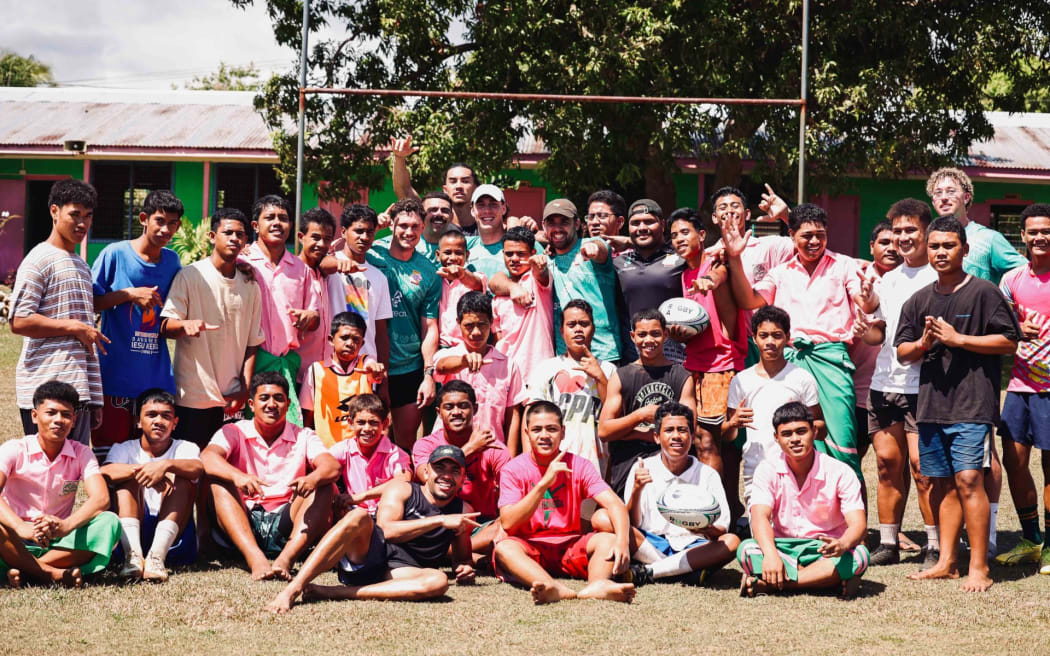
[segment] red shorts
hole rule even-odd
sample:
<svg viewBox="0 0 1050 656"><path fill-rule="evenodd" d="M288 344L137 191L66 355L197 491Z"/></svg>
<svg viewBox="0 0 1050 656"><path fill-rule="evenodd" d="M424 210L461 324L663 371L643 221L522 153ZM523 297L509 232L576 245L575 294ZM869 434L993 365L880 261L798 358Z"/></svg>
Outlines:
<svg viewBox="0 0 1050 656"><path fill-rule="evenodd" d="M107 448L115 444L123 442L131 438L135 418L133 414L134 410L135 399L128 397L117 397L107 395L103 397L101 426L91 432L91 442L93 447L103 447Z"/></svg>
<svg viewBox="0 0 1050 656"><path fill-rule="evenodd" d="M509 536L503 539L515 541L520 544L527 555L533 560L542 566L551 576L563 576L580 579L587 579L588 571L588 563L587 546L590 539L595 533L589 532L573 540L553 544L543 541L536 541L513 536ZM502 581L509 578L500 567L494 555L493 563L495 573Z"/></svg>

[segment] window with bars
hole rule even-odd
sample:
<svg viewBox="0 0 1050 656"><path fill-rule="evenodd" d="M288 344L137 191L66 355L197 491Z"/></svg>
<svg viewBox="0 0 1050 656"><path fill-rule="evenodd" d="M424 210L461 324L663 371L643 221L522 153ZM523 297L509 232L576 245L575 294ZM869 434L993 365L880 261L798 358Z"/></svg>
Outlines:
<svg viewBox="0 0 1050 656"><path fill-rule="evenodd" d="M92 183L98 192L98 206L95 210L91 233L91 239L108 240L132 239L140 235L142 229L138 219L142 204L151 191L159 189L171 189L173 185L173 166L169 163L119 162L94 162L92 168Z"/></svg>
<svg viewBox="0 0 1050 656"><path fill-rule="evenodd" d="M1021 213L1024 208L1024 205L992 205L991 210L992 215L990 226L1004 235L1009 243L1022 254L1027 253L1021 237Z"/></svg>
<svg viewBox="0 0 1050 656"><path fill-rule="evenodd" d="M215 167L215 190L213 208L232 208L241 209L250 219L252 206L257 198L269 194L285 195L278 183L273 166L266 164L220 164Z"/></svg>

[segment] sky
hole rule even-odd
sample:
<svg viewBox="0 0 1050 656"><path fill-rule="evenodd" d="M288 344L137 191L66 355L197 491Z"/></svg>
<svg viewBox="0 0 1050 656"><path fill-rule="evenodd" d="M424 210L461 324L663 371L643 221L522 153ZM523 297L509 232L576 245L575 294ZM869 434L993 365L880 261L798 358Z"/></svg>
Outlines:
<svg viewBox="0 0 1050 656"><path fill-rule="evenodd" d="M278 70L284 71L297 68L298 53L276 44L263 0L243 10L236 8L227 0L46 0L40 1L0 0L0 16L6 17L0 24L0 48L25 56L31 55L51 66L55 80L63 86L89 86L146 89L170 89L172 84L179 85L216 70L221 60L228 65L246 65L253 61L263 73Z"/></svg>

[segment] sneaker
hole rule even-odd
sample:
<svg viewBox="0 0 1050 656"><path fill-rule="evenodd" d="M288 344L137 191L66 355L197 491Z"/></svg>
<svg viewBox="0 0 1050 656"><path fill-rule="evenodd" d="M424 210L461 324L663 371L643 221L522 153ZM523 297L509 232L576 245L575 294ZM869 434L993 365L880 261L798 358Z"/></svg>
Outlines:
<svg viewBox="0 0 1050 656"><path fill-rule="evenodd" d="M940 549L930 548L928 544L922 548L924 555L922 567L925 570L933 567L939 561L940 555Z"/></svg>
<svg viewBox="0 0 1050 656"><path fill-rule="evenodd" d="M1018 544L1011 550L995 557L995 562L1000 565L1005 566L1012 566L1024 564L1034 564L1039 562L1042 551L1042 545L1033 542L1023 537Z"/></svg>
<svg viewBox="0 0 1050 656"><path fill-rule="evenodd" d="M125 564L119 573L121 577L135 579L142 578L144 566L144 559L141 555L132 553L126 557Z"/></svg>
<svg viewBox="0 0 1050 656"><path fill-rule="evenodd" d="M1045 575L1050 575L1050 546L1048 546L1043 548L1039 564L1040 564L1040 574Z"/></svg>
<svg viewBox="0 0 1050 656"><path fill-rule="evenodd" d="M900 550L898 546L894 545L880 544L870 556L870 564L881 566L898 564L900 561Z"/></svg>
<svg viewBox="0 0 1050 656"><path fill-rule="evenodd" d="M635 563L630 565L631 582L637 587L640 587L653 581L653 577L651 568L645 564Z"/></svg>
<svg viewBox="0 0 1050 656"><path fill-rule="evenodd" d="M156 582L165 582L168 578L168 572L165 566L163 558L157 554L150 552L145 559L145 564L142 576L144 580Z"/></svg>

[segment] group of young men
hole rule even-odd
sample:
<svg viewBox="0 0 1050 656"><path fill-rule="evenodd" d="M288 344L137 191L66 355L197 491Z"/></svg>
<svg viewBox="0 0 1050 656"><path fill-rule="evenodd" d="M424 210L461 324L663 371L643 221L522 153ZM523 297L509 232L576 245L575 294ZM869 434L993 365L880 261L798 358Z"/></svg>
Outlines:
<svg viewBox="0 0 1050 656"><path fill-rule="evenodd" d="M871 236L872 263L827 250L829 219L815 204L790 208L768 187L759 204L763 221L786 222L789 236L753 237L749 201L738 188L720 188L710 201L720 240L708 245L706 224L695 209L664 210L649 198L630 203L608 189L591 194L584 216L568 198L549 201L539 219L513 216L501 190L458 163L448 169L444 189L418 198L408 174L409 141L392 146L397 201L382 217L366 205L348 205L337 220L320 207L303 213L296 226L300 253L288 250L294 219L286 199L264 195L248 216L236 209L217 209L211 218L210 255L184 267L167 245L181 223L183 204L167 190L149 193L140 212L141 236L105 247L90 269L73 251L88 232L97 199L92 186L74 179L55 182L49 201L54 230L20 266L11 303L11 328L26 339L14 378L26 437L0 444L0 557L12 587L32 579L77 585L116 558L122 576L163 582L170 568L222 550L241 557L253 578L289 581L268 608L287 612L297 599L420 599L444 594L450 579L469 584L479 569L526 588L538 604L580 597L631 602L638 586L662 579L702 584L710 572L738 558L744 595L830 586L852 597L868 564L894 564L911 545L900 530L910 480L915 480L927 536L919 579L958 578L957 549L964 524L969 544L968 591L990 587L989 557L1004 564L1037 563L1050 575L1034 482L1028 471L1031 448L1049 450L1050 206L1033 204L1021 214L1026 259L995 232L967 218L974 189L963 171L941 168L928 181L937 219L924 201L897 201ZM692 485L719 501L719 519L693 532L668 521L659 509L666 491ZM995 555L995 518L1002 477L993 434L997 426L1025 539L1008 553ZM878 462L879 546L869 554L862 460L870 445ZM656 308L681 296L702 306L711 322L705 330L670 322ZM1016 353L1005 404L1000 417L1000 357ZM313 579L335 569L340 585L318 586ZM72 507L81 480L88 500ZM578 591L562 579L586 579Z"/></svg>

